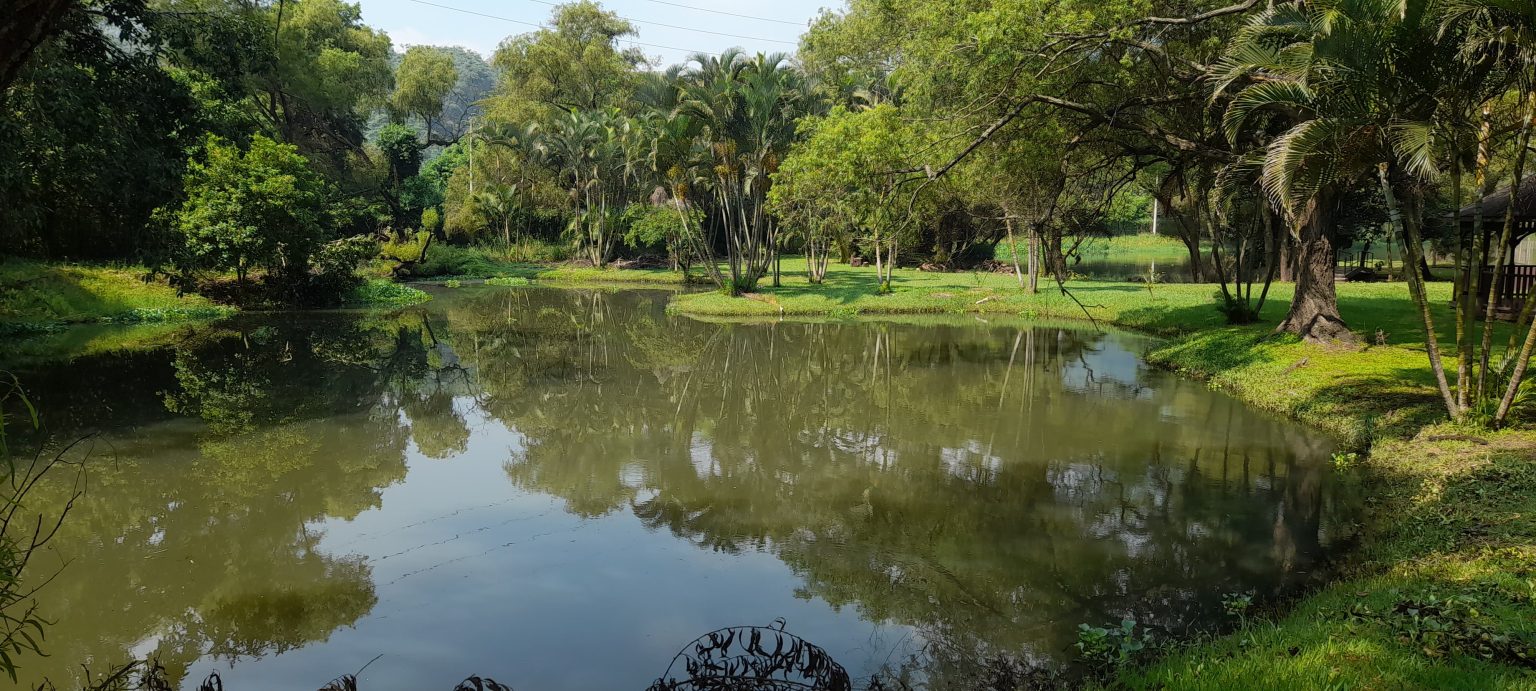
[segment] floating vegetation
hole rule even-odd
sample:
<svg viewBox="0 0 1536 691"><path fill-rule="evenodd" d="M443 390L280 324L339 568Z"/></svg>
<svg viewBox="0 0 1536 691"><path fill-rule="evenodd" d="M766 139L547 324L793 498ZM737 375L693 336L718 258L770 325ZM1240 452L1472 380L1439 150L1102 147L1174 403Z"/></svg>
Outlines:
<svg viewBox="0 0 1536 691"><path fill-rule="evenodd" d="M416 288L381 279L372 279L363 283L349 293L345 302L349 305L374 306L405 306L423 303L431 300L431 295Z"/></svg>

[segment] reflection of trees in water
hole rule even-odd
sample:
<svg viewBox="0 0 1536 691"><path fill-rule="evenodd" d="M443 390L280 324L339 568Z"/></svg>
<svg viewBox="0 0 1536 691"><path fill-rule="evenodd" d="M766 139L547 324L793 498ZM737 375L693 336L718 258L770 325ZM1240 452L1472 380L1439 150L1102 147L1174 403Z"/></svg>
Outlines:
<svg viewBox="0 0 1536 691"><path fill-rule="evenodd" d="M370 611L375 598L367 564L318 552L312 524L326 517L350 518L378 504L381 489L403 479L408 445L435 459L464 451L472 434L464 416L471 407L516 429L526 441L505 469L514 485L561 497L573 513L592 517L627 509L645 523L712 550L769 550L804 580L800 594L918 629L930 646L919 671L941 685L966 686L987 659L1059 660L1078 623L1116 620L1125 613L1175 632L1213 617L1221 594L1235 590L1277 591L1314 568L1329 511L1315 441L1245 412L1201 386L1146 373L1109 338L1068 330L937 323L710 325L664 315L664 299L640 293L531 291L460 292L444 304L387 318L302 318L232 327L185 343L170 357L99 358L75 365L104 373L132 362L120 382L103 375L89 400L144 402L143 390L165 392L144 406L100 407L55 428L64 436L95 426L154 425L112 440L114 462L92 469L91 491L57 543L61 552L91 558L44 592L61 621L49 637L53 656L26 671L68 679L76 661L157 649L176 678L200 655L257 657L321 640ZM206 424L173 422L165 407ZM40 403L70 405L65 392Z"/></svg>
<svg viewBox="0 0 1536 691"><path fill-rule="evenodd" d="M767 549L804 579L802 595L857 608L866 619L917 626L932 643L975 660L1004 653L1059 660L1074 640L1074 625L1134 615L1146 625L1176 633L1219 618L1221 594L1253 588L1269 595L1307 578L1321 552L1324 448L1304 433L1249 413L1203 387L1141 370L1137 360L1104 336L1053 328L981 328L961 325L815 324L708 325L665 316L657 305L632 305L627 294L524 292L481 294L449 305L446 317L461 356L476 370L485 411L526 435L526 446L506 467L514 484L563 497L579 515L601 515L627 506L646 524L715 550Z"/></svg>
<svg viewBox="0 0 1536 691"><path fill-rule="evenodd" d="M320 536L311 525L328 517L351 518L380 504L380 490L405 478L405 449L413 434L424 453L446 453L468 435L451 427L453 383L432 365L441 360L417 315L394 320L300 319L208 332L159 357L173 366L121 371L122 398L132 401L139 390L163 391L164 410L201 419L202 426L134 410L127 413L146 428L105 438L89 471L89 491L70 516L53 548L73 564L42 592L43 607L57 622L48 632L48 659L22 661L24 677L66 683L80 671L79 664L111 665L148 652L159 657L172 681L180 681L191 662L206 654L231 659L276 654L328 638L336 628L357 622L376 602L370 567L360 558L331 556L316 549ZM52 430L62 439L96 426L120 427L119 412L100 408L96 419L76 413ZM41 396L45 419L65 395ZM114 358L104 357L86 367L109 369ZM68 374L43 372L35 380L64 379ZM111 388L90 394L112 401ZM128 362L149 360L136 354Z"/></svg>

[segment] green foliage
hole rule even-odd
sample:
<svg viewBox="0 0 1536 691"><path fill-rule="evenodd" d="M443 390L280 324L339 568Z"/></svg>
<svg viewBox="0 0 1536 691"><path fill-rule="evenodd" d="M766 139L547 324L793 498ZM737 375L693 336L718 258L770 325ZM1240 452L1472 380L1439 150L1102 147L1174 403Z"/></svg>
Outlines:
<svg viewBox="0 0 1536 691"><path fill-rule="evenodd" d="M415 176L421 164L422 151L417 132L412 128L403 124L392 123L382 128L375 136L375 143L388 164L393 178L398 185L406 179Z"/></svg>
<svg viewBox="0 0 1536 691"><path fill-rule="evenodd" d="M642 203L629 205L624 211L623 224L625 229L623 239L626 246L637 251L665 249L679 239L687 231L682 218L675 210L664 206L654 206Z"/></svg>
<svg viewBox="0 0 1536 691"><path fill-rule="evenodd" d="M809 237L828 236L847 226L855 227L866 246L874 252L878 271L889 271L903 242L911 242L917 229L936 213L930 196L897 196L901 185L891 172L904 167L903 153L920 144L920 137L902 123L899 109L884 104L858 113L838 108L823 120L806 123L807 139L786 159L775 180L779 183L770 194L771 208L800 224ZM881 276L880 292L890 292L890 273Z"/></svg>
<svg viewBox="0 0 1536 691"><path fill-rule="evenodd" d="M1333 452L1331 459L1335 469L1342 471L1350 470L1358 465L1359 459L1359 453L1351 451Z"/></svg>
<svg viewBox="0 0 1536 691"><path fill-rule="evenodd" d="M85 259L128 258L141 261L158 258L162 239L151 224L152 210L175 201L185 165L185 150L197 142L204 117L189 82L198 78L181 79L160 68L158 52L152 42L142 51L122 51L114 44L112 23L96 28L93 17L73 16L66 20L74 42L50 41L39 49L4 96L0 111L0 151L0 203L6 219L0 226L0 254ZM115 22L135 22L138 16L114 17Z"/></svg>
<svg viewBox="0 0 1536 691"><path fill-rule="evenodd" d="M346 296L344 302L349 305L366 306L407 306L429 301L432 297L424 291L387 280L373 279L358 283Z"/></svg>
<svg viewBox="0 0 1536 691"><path fill-rule="evenodd" d="M1254 592L1245 593L1229 593L1223 596L1222 601L1223 612L1230 617L1246 620L1247 615L1253 605Z"/></svg>
<svg viewBox="0 0 1536 691"><path fill-rule="evenodd" d="M395 91L390 97L389 106L398 117L413 116L421 118L425 122L427 140L431 141L437 119L441 116L446 100L457 86L459 77L452 55L440 49L427 46L414 46L408 49L395 72Z"/></svg>
<svg viewBox="0 0 1536 691"><path fill-rule="evenodd" d="M686 272L691 260L692 251L688 245L693 229L699 227L704 221L702 211L692 208L682 212L674 204L654 205L647 203L639 203L628 206L621 222L625 228L623 239L626 247L635 252L658 251L665 252L672 266Z"/></svg>
<svg viewBox="0 0 1536 691"><path fill-rule="evenodd" d="M378 254L381 258L395 263L412 262L422 257L423 250L427 249L431 240L428 232L422 231L410 235L407 239L403 240L390 239L381 244Z"/></svg>
<svg viewBox="0 0 1536 691"><path fill-rule="evenodd" d="M241 281L255 266L292 277L306 275L317 250L325 240L332 219L328 218L330 189L324 180L310 169L308 162L294 147L257 134L246 149L212 136L204 144L205 160L192 163L185 184L186 199L172 221L185 246L177 265L185 272L234 270Z"/></svg>
<svg viewBox="0 0 1536 691"><path fill-rule="evenodd" d="M531 285L531 281L527 278L523 277L495 277L486 280L485 284L490 286L511 287L521 287Z"/></svg>
<svg viewBox="0 0 1536 691"><path fill-rule="evenodd" d="M279 103L278 125L284 140L312 150L333 150L334 139L361 143L361 111L383 105L392 82L389 60L391 45L389 37L362 24L360 6L338 0L304 0L265 6L264 22L278 35L276 59L271 67L255 74L256 94L283 93L286 100ZM277 12L283 12L281 28L277 24Z"/></svg>
<svg viewBox="0 0 1536 691"><path fill-rule="evenodd" d="M422 212L421 223L424 232L431 234L441 234L443 227L443 223L442 218L437 208L427 208Z"/></svg>
<svg viewBox="0 0 1536 691"><path fill-rule="evenodd" d="M1156 647L1152 634L1144 628L1138 631L1138 623L1133 619L1123 619L1118 627L1094 627L1085 623L1079 625L1078 640L1075 646L1081 658L1092 666L1100 668L1112 668L1132 664L1142 659Z"/></svg>
<svg viewBox="0 0 1536 691"><path fill-rule="evenodd" d="M496 52L492 64L501 71L499 89L489 102L489 114L493 119L511 122L543 121L567 110L595 111L625 103L632 92L637 67L646 61L640 49L619 50L616 40L636 33L634 26L590 0L582 0L556 7L548 28L510 38Z"/></svg>

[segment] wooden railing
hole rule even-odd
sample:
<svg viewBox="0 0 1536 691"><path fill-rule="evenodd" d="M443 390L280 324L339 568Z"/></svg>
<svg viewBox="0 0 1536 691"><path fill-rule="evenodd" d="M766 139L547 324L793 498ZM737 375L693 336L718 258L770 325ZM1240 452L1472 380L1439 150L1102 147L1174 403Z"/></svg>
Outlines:
<svg viewBox="0 0 1536 691"><path fill-rule="evenodd" d="M1536 287L1536 265L1513 265L1505 268L1502 272L1495 296L1495 311L1500 316L1512 316L1518 313L1527 297ZM1482 302L1482 296L1487 296L1489 287L1492 282L1493 267L1484 265L1480 274L1478 294Z"/></svg>

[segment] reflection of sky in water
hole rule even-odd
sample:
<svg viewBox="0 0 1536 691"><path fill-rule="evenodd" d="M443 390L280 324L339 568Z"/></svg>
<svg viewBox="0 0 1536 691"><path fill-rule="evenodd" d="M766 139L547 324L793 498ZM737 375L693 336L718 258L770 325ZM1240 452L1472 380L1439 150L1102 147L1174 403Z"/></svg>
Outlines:
<svg viewBox="0 0 1536 691"><path fill-rule="evenodd" d="M1077 359L1062 362L1062 380L1066 386L1076 391L1124 398L1129 397L1150 398L1153 392L1142 388L1142 370L1145 366L1138 352L1130 350L1131 343L1138 339L1117 334L1096 339L1091 347L1083 350Z"/></svg>
<svg viewBox="0 0 1536 691"><path fill-rule="evenodd" d="M1050 661L1066 659L1079 622L1104 623L1136 610L1174 628L1208 621L1222 592L1251 588L1275 592L1310 578L1275 564L1277 534L1290 536L1298 570L1321 554L1327 520L1321 514L1328 442L1140 362L1147 339L1012 322L941 318L896 322L722 326L664 317L658 300L628 294L464 289L379 324L335 314L192 342L136 369L168 377L144 384L121 380L119 399L159 401L169 391L209 421L230 424L231 409L256 412L254 429L213 435L188 414L104 427L128 463L93 495L86 540L58 546L82 564L62 577L58 635L82 643L102 632L101 659L148 653L179 640L207 651L200 626L261 652L277 645L260 637L295 627L285 653L236 662L191 654L187 688L212 669L224 670L232 690L312 688L372 661L363 684L388 688L447 688L471 672L529 689L642 688L694 637L719 627L787 620L790 631L822 646L857 675L900 663L928 642L973 656L1005 652ZM352 608L282 598L305 584L265 584L235 577L259 559L310 564L315 592L359 585L324 571L361 560L366 593L341 593ZM112 394L87 372L118 367L108 356L45 375L51 396ZM135 588L150 590L167 611L94 621L80 611L143 596ZM125 569L144 561L140 584L93 579L91 567Z"/></svg>
<svg viewBox="0 0 1536 691"><path fill-rule="evenodd" d="M620 680L634 680L622 687L640 688L662 672L674 654L697 635L721 626L787 619L796 633L814 641L851 641L849 621L819 600L801 600L785 585L796 578L771 554L753 551L730 555L704 550L646 529L627 511L587 520L565 513L560 499L522 492L507 484L503 464L523 440L495 421L479 417L468 420L476 433L467 452L449 462L411 456L409 482L383 490L383 507L348 521L326 521L314 528L324 533L321 550L369 556L379 602L358 625L338 630L325 644L235 666L229 679L260 678L260 688L299 689L359 667L383 652L364 677L386 688L419 689L446 688L470 672L494 677L517 688L552 689L612 688ZM855 627L866 640L828 650L851 666L904 649L896 643L911 635L908 628L869 624ZM227 668L211 659L193 669Z"/></svg>

